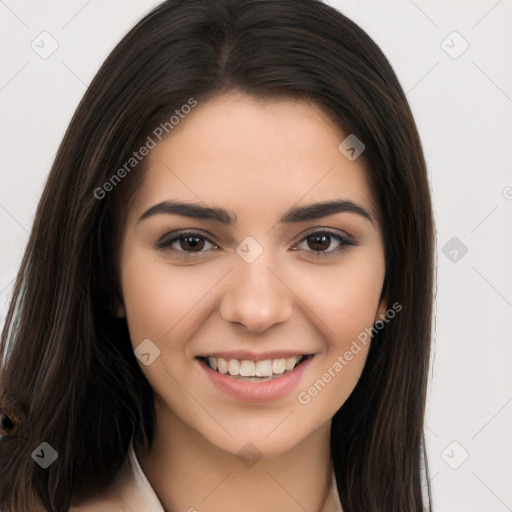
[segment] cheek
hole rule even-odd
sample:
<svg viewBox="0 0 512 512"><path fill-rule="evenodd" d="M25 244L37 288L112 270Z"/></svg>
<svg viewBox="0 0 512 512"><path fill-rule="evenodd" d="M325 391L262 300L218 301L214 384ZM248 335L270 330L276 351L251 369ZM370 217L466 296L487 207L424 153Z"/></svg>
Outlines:
<svg viewBox="0 0 512 512"><path fill-rule="evenodd" d="M385 273L384 262L372 254L361 252L352 255L338 266L329 266L310 273L301 273L301 279L295 280L301 286L297 288L298 294L311 312L311 321L316 317L315 324L321 329L329 343L328 349L342 349L354 339L364 329L373 325L378 307Z"/></svg>
<svg viewBox="0 0 512 512"><path fill-rule="evenodd" d="M161 339L186 312L186 302L184 295L192 293L190 287L180 286L180 283L172 273L166 272L163 266L139 253L133 251L131 256L123 260L121 277L122 283L123 297L130 334L134 345L146 338L155 339Z"/></svg>
<svg viewBox="0 0 512 512"><path fill-rule="evenodd" d="M299 391L297 399L309 414L321 416L327 418L335 414L351 394L359 379L365 364L371 340L370 334L378 307L385 271L384 260L361 252L338 267L332 267L324 273L309 277L303 281L302 293L308 305L317 317L316 324L322 331L326 342L324 351L315 372Z"/></svg>
<svg viewBox="0 0 512 512"><path fill-rule="evenodd" d="M379 305L379 300L382 288L383 277L374 272L369 271L361 274L350 273L342 278L336 290L332 292L334 296L333 299L335 305L331 310L331 320L334 324L333 328L342 338L345 343L348 338L353 339L365 328L373 325L375 319L375 315ZM335 322L337 317L338 323Z"/></svg>

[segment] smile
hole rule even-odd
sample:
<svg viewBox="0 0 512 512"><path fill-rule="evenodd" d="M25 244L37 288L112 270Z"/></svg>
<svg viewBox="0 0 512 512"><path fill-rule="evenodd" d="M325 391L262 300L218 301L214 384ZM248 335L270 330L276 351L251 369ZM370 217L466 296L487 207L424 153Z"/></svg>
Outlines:
<svg viewBox="0 0 512 512"><path fill-rule="evenodd" d="M302 377L314 358L313 353L288 357L267 359L261 359L257 361L249 359L240 359L205 356L196 357L201 367L215 387L234 398L248 402L267 402L281 399L290 394L298 385Z"/></svg>
<svg viewBox="0 0 512 512"><path fill-rule="evenodd" d="M282 375L293 370L299 365L307 359L308 355L302 355L285 358L267 359L256 361L249 360L227 359L219 357L200 357L211 369L224 375L228 374L233 377L247 381L267 381Z"/></svg>

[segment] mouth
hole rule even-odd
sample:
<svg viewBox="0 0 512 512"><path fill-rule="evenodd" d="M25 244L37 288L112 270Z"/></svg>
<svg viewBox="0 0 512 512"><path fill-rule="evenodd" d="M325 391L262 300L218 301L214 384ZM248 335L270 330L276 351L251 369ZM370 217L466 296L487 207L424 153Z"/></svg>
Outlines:
<svg viewBox="0 0 512 512"><path fill-rule="evenodd" d="M212 370L223 375L229 376L235 379L250 382L265 382L279 378L293 371L299 366L309 359L313 357L313 354L306 354L283 358L267 359L255 361L246 359L241 360L235 359L227 359L219 357L198 356L197 359L203 362Z"/></svg>

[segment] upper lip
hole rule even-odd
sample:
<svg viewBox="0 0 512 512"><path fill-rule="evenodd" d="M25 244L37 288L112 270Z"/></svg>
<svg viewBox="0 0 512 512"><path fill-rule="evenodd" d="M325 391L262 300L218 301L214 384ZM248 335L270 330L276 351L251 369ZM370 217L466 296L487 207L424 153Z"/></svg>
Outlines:
<svg viewBox="0 0 512 512"><path fill-rule="evenodd" d="M311 355L312 353L307 351L287 350L272 351L256 353L244 350L235 350L237 351L223 352L213 352L205 354L201 354L196 357L206 357L222 358L227 360L232 359L257 361L269 359L276 359L294 357L294 356Z"/></svg>

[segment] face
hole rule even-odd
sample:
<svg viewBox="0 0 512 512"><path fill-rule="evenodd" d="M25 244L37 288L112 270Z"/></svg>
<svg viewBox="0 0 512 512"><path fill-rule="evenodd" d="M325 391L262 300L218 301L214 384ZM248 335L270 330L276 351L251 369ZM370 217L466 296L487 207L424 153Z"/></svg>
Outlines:
<svg viewBox="0 0 512 512"><path fill-rule="evenodd" d="M118 315L126 315L130 336L142 370L155 392L157 416L170 418L217 447L234 454L249 441L264 455L274 455L290 449L327 424L352 392L364 367L369 345L356 340L385 312L386 304L380 300L385 271L383 239L374 208L368 178L361 157L350 162L337 148L345 136L319 108L298 100L258 100L234 93L200 104L148 154L146 174L127 215L120 254L122 299Z"/></svg>

